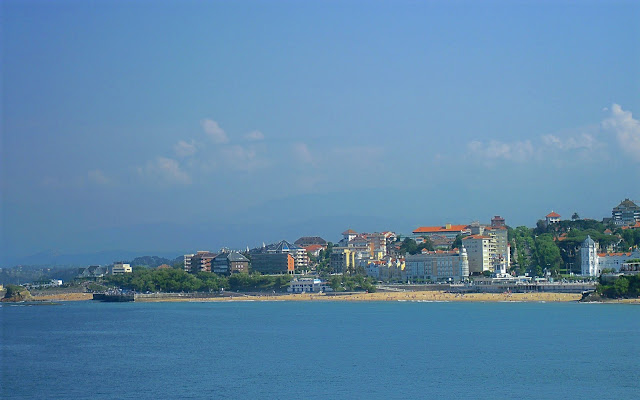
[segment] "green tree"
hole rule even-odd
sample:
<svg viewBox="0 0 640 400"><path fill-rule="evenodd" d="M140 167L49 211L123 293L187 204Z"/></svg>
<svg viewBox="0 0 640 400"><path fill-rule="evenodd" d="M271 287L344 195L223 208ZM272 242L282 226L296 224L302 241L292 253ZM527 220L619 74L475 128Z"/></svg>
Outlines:
<svg viewBox="0 0 640 400"><path fill-rule="evenodd" d="M535 260L538 266L542 269L546 269L550 271L553 276L558 275L560 267L562 264L562 258L559 249L551 234L544 234L537 237L535 241Z"/></svg>
<svg viewBox="0 0 640 400"><path fill-rule="evenodd" d="M613 287L616 296L619 297L623 297L627 295L629 288L629 280L625 279L627 278L623 276L620 277L615 280Z"/></svg>
<svg viewBox="0 0 640 400"><path fill-rule="evenodd" d="M456 249L456 248L460 249L462 245L462 240L463 236L462 234L458 234L454 240L451 246L451 249Z"/></svg>

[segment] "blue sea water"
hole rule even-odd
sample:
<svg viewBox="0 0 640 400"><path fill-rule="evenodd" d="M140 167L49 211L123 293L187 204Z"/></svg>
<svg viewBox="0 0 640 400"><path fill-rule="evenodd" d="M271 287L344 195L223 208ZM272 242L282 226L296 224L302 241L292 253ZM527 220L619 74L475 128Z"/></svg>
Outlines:
<svg viewBox="0 0 640 400"><path fill-rule="evenodd" d="M296 398L393 399L400 398L485 399L508 398L531 399L632 399L640 397L640 307L631 305L540 303L422 303L400 302L348 303L343 302L119 303L74 302L55 306L0 306L1 344L1 363L0 399L275 399Z"/></svg>

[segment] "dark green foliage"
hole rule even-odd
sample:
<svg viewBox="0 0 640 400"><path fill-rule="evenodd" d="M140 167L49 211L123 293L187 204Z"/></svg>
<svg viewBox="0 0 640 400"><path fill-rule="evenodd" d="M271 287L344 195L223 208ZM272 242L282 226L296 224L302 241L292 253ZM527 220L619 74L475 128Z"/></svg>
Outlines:
<svg viewBox="0 0 640 400"><path fill-rule="evenodd" d="M426 237L424 237L424 242L419 245L416 242L416 241L410 238L405 238L402 242L400 249L401 254L408 253L412 255L419 254L424 249L428 250L433 251L434 249L432 242Z"/></svg>
<svg viewBox="0 0 640 400"><path fill-rule="evenodd" d="M7 298L11 298L16 296L20 294L22 292L27 290L23 287L23 286L8 284L5 288L6 292L4 297Z"/></svg>
<svg viewBox="0 0 640 400"><path fill-rule="evenodd" d="M316 271L322 276L326 276L333 272L330 266L330 259L332 251L334 246L332 242L328 242L326 249L320 251L317 260Z"/></svg>
<svg viewBox="0 0 640 400"><path fill-rule="evenodd" d="M599 244L600 249L613 248L619 251L628 251L629 247L640 245L640 230L624 229L617 228L613 234L605 234L606 226L598 221L587 219L574 219L572 220L564 220L545 228L543 219L538 221L536 228L532 229L523 226L515 229L509 228L508 237L512 247L512 251L517 251L517 257L513 257L514 265L512 272L519 274L528 272L532 275L541 276L545 268L556 277L560 271L573 272L580 272L579 248L588 235Z"/></svg>
<svg viewBox="0 0 640 400"><path fill-rule="evenodd" d="M451 246L451 249L460 249L462 245L462 240L463 236L462 234L458 234L453 242Z"/></svg>
<svg viewBox="0 0 640 400"><path fill-rule="evenodd" d="M231 275L228 279L230 290L251 291L275 291L277 292L286 290L292 278L290 275L263 275L256 273L250 274L240 273Z"/></svg>
<svg viewBox="0 0 640 400"><path fill-rule="evenodd" d="M149 268L155 268L159 266L164 264L171 265L173 264L175 260L167 259L162 257L154 256L145 256L141 257L134 258L129 264L133 267L137 266L141 266Z"/></svg>
<svg viewBox="0 0 640 400"><path fill-rule="evenodd" d="M537 266L544 271L545 269L555 276L559 273L560 266L562 265L562 258L560 254L560 250L558 247L551 234L545 234L538 236L535 240L534 260L536 261ZM536 275L540 275L538 267L536 268Z"/></svg>
<svg viewBox="0 0 640 400"><path fill-rule="evenodd" d="M622 236L624 243L620 245L620 250L625 251L630 247L636 246L640 246L640 229L623 229L625 230L620 229L617 233L618 233Z"/></svg>
<svg viewBox="0 0 640 400"><path fill-rule="evenodd" d="M596 292L603 297L608 298L636 298L640 297L640 275L627 275L618 277L612 282L603 283L600 277L600 283L597 285Z"/></svg>
<svg viewBox="0 0 640 400"><path fill-rule="evenodd" d="M522 275L531 268L533 251L535 250L535 246L533 230L525 226L521 226L514 229L509 228L508 233L509 240L512 244L512 250L517 252L517 257L514 257L514 265L513 272L518 275Z"/></svg>
<svg viewBox="0 0 640 400"><path fill-rule="evenodd" d="M135 268L131 274L112 276L105 278L105 284L140 292L194 292L198 291L211 292L218 291L222 289L228 290L255 291L281 291L287 287L291 279L290 275L281 275L275 276L255 274L235 274L227 278L208 272L203 272L193 275L181 270L173 268L167 269L159 269Z"/></svg>
<svg viewBox="0 0 640 400"><path fill-rule="evenodd" d="M142 267L133 267L133 273L106 277L105 283L114 285L123 288L143 292L149 291L154 292L158 291L163 292L192 292L202 289L202 282L193 275L187 273L187 272L176 269L149 269Z"/></svg>
<svg viewBox="0 0 640 400"><path fill-rule="evenodd" d="M329 279L329 283L333 290L337 292L346 291L366 291L370 293L377 291L374 285L375 282L373 278L359 274L357 275L334 275Z"/></svg>

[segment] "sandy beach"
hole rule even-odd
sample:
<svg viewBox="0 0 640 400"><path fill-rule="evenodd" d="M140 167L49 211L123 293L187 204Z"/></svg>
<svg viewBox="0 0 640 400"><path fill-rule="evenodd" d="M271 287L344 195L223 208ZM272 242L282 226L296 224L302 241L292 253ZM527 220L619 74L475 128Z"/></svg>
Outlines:
<svg viewBox="0 0 640 400"><path fill-rule="evenodd" d="M198 298L136 299L136 302L174 301L178 302L183 301L201 302L216 301L345 301L352 302L375 301L391 301L444 302L452 301L467 302L565 302L577 301L581 298L581 294L551 293L525 293L503 294L480 293L466 294L456 294L437 291L427 291L423 292L393 292L363 293L344 295L327 295L322 293L310 294L254 295L239 295L231 297Z"/></svg>
<svg viewBox="0 0 640 400"><path fill-rule="evenodd" d="M310 294L245 295L240 293L236 295L225 297L197 298L179 297L157 298L137 298L135 302L215 302L244 301L340 301L356 302L379 301L418 302L575 302L581 298L581 294L559 293L513 293L509 294L481 293L457 294L438 291L423 291L421 292L391 292L363 293L344 295L327 295L322 293ZM64 293L38 296L34 296L34 300L49 301L84 301L93 299L91 293ZM621 299L606 301L610 303L640 304L640 299Z"/></svg>

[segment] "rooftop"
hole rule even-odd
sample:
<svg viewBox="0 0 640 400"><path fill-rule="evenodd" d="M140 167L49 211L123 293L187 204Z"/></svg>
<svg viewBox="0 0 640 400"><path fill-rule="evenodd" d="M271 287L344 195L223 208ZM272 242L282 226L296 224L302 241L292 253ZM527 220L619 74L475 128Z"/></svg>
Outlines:
<svg viewBox="0 0 640 400"><path fill-rule="evenodd" d="M449 232L460 232L466 230L468 227L468 225L447 225L443 226L420 227L413 231L413 233L428 233Z"/></svg>
<svg viewBox="0 0 640 400"><path fill-rule="evenodd" d="M470 236L465 237L461 240L476 239L491 239L491 237L482 235L472 235Z"/></svg>

